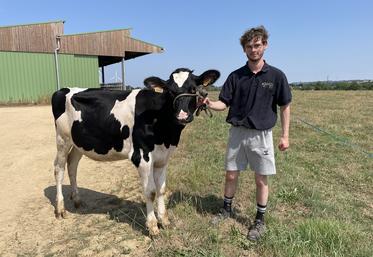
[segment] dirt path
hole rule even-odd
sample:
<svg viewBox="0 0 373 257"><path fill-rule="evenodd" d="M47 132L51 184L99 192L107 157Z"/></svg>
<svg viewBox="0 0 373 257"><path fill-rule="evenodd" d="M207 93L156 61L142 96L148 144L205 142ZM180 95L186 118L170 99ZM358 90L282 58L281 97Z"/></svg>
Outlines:
<svg viewBox="0 0 373 257"><path fill-rule="evenodd" d="M111 163L98 163L83 157L78 170L78 184L82 197L86 204L81 210L75 210L69 198L70 189L67 172L65 172L64 189L65 202L69 215L67 219L57 220L54 216L55 183L53 173L53 160L56 153L54 139L55 134L53 120L50 106L34 106L30 107L0 107L0 256L15 256L19 255L34 256L145 256L149 244L143 228L144 222L143 214L144 208L137 173L128 161L123 161Z"/></svg>

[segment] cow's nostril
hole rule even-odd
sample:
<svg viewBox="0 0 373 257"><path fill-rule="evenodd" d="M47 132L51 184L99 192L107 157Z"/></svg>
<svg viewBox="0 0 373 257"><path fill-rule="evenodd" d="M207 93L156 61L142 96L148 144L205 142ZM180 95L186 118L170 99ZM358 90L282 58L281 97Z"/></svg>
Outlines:
<svg viewBox="0 0 373 257"><path fill-rule="evenodd" d="M187 112L185 112L182 110L181 110L178 115L177 118L180 120L186 120L188 117L189 116Z"/></svg>

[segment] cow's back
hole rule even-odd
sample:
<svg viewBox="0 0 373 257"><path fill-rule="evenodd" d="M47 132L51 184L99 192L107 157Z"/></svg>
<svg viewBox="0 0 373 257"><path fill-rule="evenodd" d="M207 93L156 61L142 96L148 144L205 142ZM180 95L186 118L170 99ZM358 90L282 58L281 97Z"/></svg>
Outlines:
<svg viewBox="0 0 373 257"><path fill-rule="evenodd" d="M135 101L138 90L128 91L116 91L97 89L64 88L58 91L52 96L52 109L55 120L57 134L69 139L76 148L84 154L93 159L107 161L127 158L132 148L131 134L134 123L134 117Z"/></svg>

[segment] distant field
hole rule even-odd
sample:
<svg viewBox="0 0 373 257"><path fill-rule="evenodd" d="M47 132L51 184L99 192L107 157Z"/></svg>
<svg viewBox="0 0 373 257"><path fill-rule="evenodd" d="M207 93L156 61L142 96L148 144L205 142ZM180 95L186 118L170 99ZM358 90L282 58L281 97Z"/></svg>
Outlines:
<svg viewBox="0 0 373 257"><path fill-rule="evenodd" d="M241 175L239 189L235 201L235 206L240 214L240 218L215 227L208 222L221 206L224 174L223 165L226 139L228 126L225 122L226 113L215 113L213 118L209 119L203 114L187 129L179 148L170 165L169 188L172 192L170 208L177 221L174 230L163 232L161 242L154 245L156 256L343 256L372 256L373 226L373 156L369 157L373 152L373 91L295 91L292 107L291 132L291 148L286 153L276 152L278 174L271 179L269 209L267 216L268 232L260 243L252 243L246 240L247 224L255 213L255 196L252 172L246 172ZM274 131L275 144L280 132L279 122ZM210 97L216 98L216 93Z"/></svg>

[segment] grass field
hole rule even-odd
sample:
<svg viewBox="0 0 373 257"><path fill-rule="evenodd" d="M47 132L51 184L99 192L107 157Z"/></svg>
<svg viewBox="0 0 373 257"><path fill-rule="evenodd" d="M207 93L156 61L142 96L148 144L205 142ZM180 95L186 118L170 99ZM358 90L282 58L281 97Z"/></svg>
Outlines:
<svg viewBox="0 0 373 257"><path fill-rule="evenodd" d="M184 132L180 146L170 162L168 178L169 199L168 206L173 223L172 229L162 230L160 237L151 244L149 251L154 256L317 256L373 256L373 155L373 118L373 91L294 91L293 96L291 128L291 147L286 153L276 151L277 175L270 179L270 192L269 207L266 216L268 230L265 236L260 242L254 243L246 240L247 228L255 212L255 188L252 171L244 172L240 177L239 188L234 201L234 206L238 213L238 217L215 226L209 222L221 206L224 175L224 157L228 126L225 122L226 113L217 113L210 119L202 113ZM274 138L276 144L280 131L279 122L274 129ZM216 98L216 92L209 97Z"/></svg>
<svg viewBox="0 0 373 257"><path fill-rule="evenodd" d="M167 205L172 224L170 228L162 229L160 236L151 241L145 227L146 208L137 172L129 161L111 162L95 162L83 156L78 174L78 184L85 206L77 211L69 199L70 189L66 171L63 189L68 215L67 219L58 220L54 218L55 186L52 167L55 152L54 129L49 106L0 108L2 121L2 167L1 188L3 189L0 214L0 256L63 256L195 257L236 257L241 256L292 257L373 257L373 247L373 118L373 91L294 91L293 96L290 138L290 149L285 152L276 151L277 175L270 178L270 197L266 216L267 232L259 243L246 240L249 225L256 211L254 177L250 170L241 174L237 193L233 204L238 217L216 225L210 222L221 206L224 182L224 157L229 125L225 122L226 112L216 113L211 119L202 113L183 132L180 144L169 165L167 187ZM274 139L277 144L280 132L280 123L274 129ZM214 92L209 96L215 100L218 94Z"/></svg>

